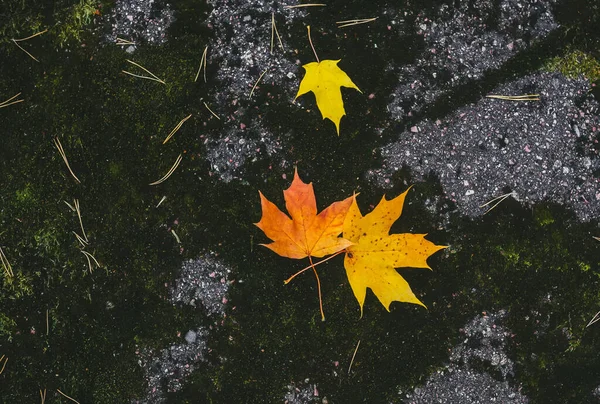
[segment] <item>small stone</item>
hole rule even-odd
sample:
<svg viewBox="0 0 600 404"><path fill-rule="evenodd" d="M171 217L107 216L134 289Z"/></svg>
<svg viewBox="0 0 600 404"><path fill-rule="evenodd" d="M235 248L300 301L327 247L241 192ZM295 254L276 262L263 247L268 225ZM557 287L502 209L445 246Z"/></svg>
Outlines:
<svg viewBox="0 0 600 404"><path fill-rule="evenodd" d="M192 344L196 341L197 337L197 333L191 330L189 330L184 337L187 343Z"/></svg>

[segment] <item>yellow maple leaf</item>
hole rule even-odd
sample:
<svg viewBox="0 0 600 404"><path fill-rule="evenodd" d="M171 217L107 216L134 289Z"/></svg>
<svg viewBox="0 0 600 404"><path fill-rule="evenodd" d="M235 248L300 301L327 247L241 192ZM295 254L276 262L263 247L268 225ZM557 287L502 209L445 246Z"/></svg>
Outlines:
<svg viewBox="0 0 600 404"><path fill-rule="evenodd" d="M353 88L361 92L361 90L355 85L347 74L341 69L337 65L340 60L324 60L320 62L312 62L302 66L306 73L300 84L296 98L311 91L315 94L317 105L322 114L323 119L330 119L336 126L337 133L339 136L339 126L341 118L345 115L345 111L341 91L341 87Z"/></svg>
<svg viewBox="0 0 600 404"><path fill-rule="evenodd" d="M391 226L401 215L407 190L396 198L388 201L384 197L372 212L363 217L354 198L346 217L343 228L343 237L355 244L346 247L346 254L344 264L349 282L361 309L361 318L367 289L369 287L388 311L392 301L408 302L425 306L414 294L406 280L394 269L400 267L430 268L426 261L429 256L439 250L448 246L439 246L425 239L426 234L413 234L409 233L395 234L389 234Z"/></svg>

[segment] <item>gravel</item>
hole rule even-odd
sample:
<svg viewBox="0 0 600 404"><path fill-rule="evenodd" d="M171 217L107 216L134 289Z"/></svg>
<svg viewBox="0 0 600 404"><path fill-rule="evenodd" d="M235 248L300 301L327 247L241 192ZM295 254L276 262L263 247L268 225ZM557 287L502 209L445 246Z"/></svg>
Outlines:
<svg viewBox="0 0 600 404"><path fill-rule="evenodd" d="M133 403L143 403L154 404L166 402L166 393L171 392L176 392L180 390L185 379L191 374L205 361L206 343L208 332L202 328L188 331L185 338L186 342L177 344L173 344L167 348L161 350L157 353L151 350L144 350L138 353L139 358L138 363L144 370L146 374L147 385L145 397L140 400L134 400ZM187 338L193 332L194 338Z"/></svg>
<svg viewBox="0 0 600 404"><path fill-rule="evenodd" d="M521 78L498 87L492 93L510 95L533 93L540 94L540 101L520 102L484 98L475 104L463 107L444 119L435 121L425 120L400 134L399 139L381 148L384 161L382 168L372 170L366 174L372 181L385 188L392 186L391 176L404 166L409 166L418 181L430 173L438 177L448 198L456 203L461 213L470 216L477 216L486 212L480 206L494 198L511 191L519 201L527 204L548 200L566 205L572 209L581 220L588 221L600 215L599 179L593 174L600 166L596 144L600 129L599 106L589 92L589 83L583 79L569 79L560 74L538 73Z"/></svg>
<svg viewBox="0 0 600 404"><path fill-rule="evenodd" d="M480 0L472 2L456 2L451 6L445 3L430 13L436 16L431 16L424 12L416 16L414 25L407 25L402 17L391 22L402 36L415 33L423 38L425 44L422 52L413 63L398 66L390 65L388 69L397 74L399 84L393 93L388 109L394 122L410 117L452 90L458 87L482 78L485 73L499 68L512 57L527 49L537 40L545 36L558 27L551 12L551 8L555 1L543 1L503 0L498 5L496 1Z"/></svg>
<svg viewBox="0 0 600 404"><path fill-rule="evenodd" d="M203 307L207 315L220 317L224 316L227 299L227 293L229 285L228 277L231 272L231 269L219 261L214 254L208 254L193 260L189 260L183 263L180 273L171 292L171 301L174 303L181 303L196 307L200 306Z"/></svg>
<svg viewBox="0 0 600 404"><path fill-rule="evenodd" d="M169 4L160 0L117 0L110 12L104 19L109 21L112 29L105 37L106 41L112 43L116 41L117 37L131 41L137 44L143 43L162 44L167 41L166 31L174 20L174 16ZM129 53L135 51L135 46L129 46L124 49Z"/></svg>
<svg viewBox="0 0 600 404"><path fill-rule="evenodd" d="M210 331L200 326L193 329L188 330L183 337L179 331L177 337L183 340L159 351L147 350L138 351L139 365L143 368L146 375L147 385L146 393L144 398L133 403L146 403L150 404L166 402L166 392L178 392L188 376L206 361L205 355L207 347L206 342ZM207 254L197 259L184 262L174 286L171 290L171 303L176 304L186 304L196 307L201 306L209 317L224 318L229 284L228 277L232 270L218 260L215 254Z"/></svg>
<svg viewBox="0 0 600 404"><path fill-rule="evenodd" d="M258 94L271 100L274 96L267 89L276 88L280 99L293 101L299 78L296 76L299 63L287 42L288 34L283 28L295 19L306 15L306 11L299 9L284 10L283 6L298 4L298 1L284 1L275 3L260 1L236 0L209 1L213 9L207 20L208 26L213 28L213 38L209 44L208 65L217 66L215 90L211 95L211 101L216 103L215 109L224 117L222 135L207 142L207 158L211 164L212 173L225 182L242 178L244 171L244 165L247 160L255 160L265 152L272 161L281 166L290 165L274 152L281 150L280 135L273 134L262 125L261 118L256 100ZM271 20L273 11L276 16L276 22L283 46L283 51L276 40L271 54ZM255 94L253 98L248 97L261 75L260 83L254 90ZM268 101L259 106L268 106ZM285 137L285 129L281 135Z"/></svg>
<svg viewBox="0 0 600 404"><path fill-rule="evenodd" d="M501 325L501 321L506 315L505 310L492 314L483 314L474 318L461 331L465 336L464 340L452 350L450 357L451 363L443 369L436 372L426 381L424 386L417 388L412 392L406 395L405 403L410 404L430 403L449 404L459 403L464 404L492 403L521 404L527 403L528 399L512 386L510 382L513 375L513 363L505 352L507 339L511 336L511 332ZM495 376L473 369L482 365L495 373Z"/></svg>

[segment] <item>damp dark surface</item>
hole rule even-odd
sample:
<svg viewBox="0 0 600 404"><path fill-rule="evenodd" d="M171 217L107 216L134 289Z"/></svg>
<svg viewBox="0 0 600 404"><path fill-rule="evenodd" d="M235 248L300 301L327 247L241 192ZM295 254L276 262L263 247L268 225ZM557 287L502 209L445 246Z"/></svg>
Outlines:
<svg viewBox="0 0 600 404"><path fill-rule="evenodd" d="M53 3L9 1L0 10L0 103L18 94L0 108L0 245L5 258L0 274L0 403L37 402L44 393L49 403L71 403L62 393L82 403L481 403L600 403L600 324L587 325L600 308L600 205L599 6L589 1L329 1L325 7L287 8L298 3L235 0L151 2L132 0L105 3L61 0ZM449 247L428 259L431 269L398 269L427 308L394 302L389 313L369 291L362 318L339 256L319 267L326 321L321 321L315 278L308 272L285 286L283 281L309 263L278 256L259 244L269 242L255 225L261 215L258 190L281 208L296 167L303 180L314 184L319 210L356 192L364 214L384 196L395 197L412 184L403 212L391 232L427 233L428 240ZM346 112L338 137L331 121L322 120L312 93L294 100L305 64L315 60L307 36L307 24L319 59L336 59L361 90L342 89ZM509 101L484 98L490 94L540 94L537 101ZM335 21L379 17L369 24L338 29ZM124 74L147 74L127 60L143 65L165 84ZM481 204L504 194L509 196L487 213ZM271 49L271 18L282 38ZM180 158L182 162L165 182L153 186ZM167 143L162 144L176 124L191 115ZM62 145L74 178L59 153L56 140ZM207 45L206 71L197 71Z"/></svg>

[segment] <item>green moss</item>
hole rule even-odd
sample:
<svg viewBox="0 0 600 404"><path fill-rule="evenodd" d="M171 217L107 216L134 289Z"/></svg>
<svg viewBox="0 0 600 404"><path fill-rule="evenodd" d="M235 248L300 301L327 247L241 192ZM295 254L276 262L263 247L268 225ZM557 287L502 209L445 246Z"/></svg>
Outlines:
<svg viewBox="0 0 600 404"><path fill-rule="evenodd" d="M54 35L59 45L63 46L71 41L80 41L83 28L91 23L94 14L98 8L99 1L95 0L80 0L80 2L74 5L65 8L57 12L55 16L57 23L51 31Z"/></svg>
<svg viewBox="0 0 600 404"><path fill-rule="evenodd" d="M36 201L35 200L32 184L31 183L27 183L23 189L19 190L16 191L16 199L19 204L31 204Z"/></svg>
<svg viewBox="0 0 600 404"><path fill-rule="evenodd" d="M4 276L3 281L3 290L0 296L5 297L12 300L18 300L25 297L33 295L33 285L32 278L18 270L13 267L14 276L10 277Z"/></svg>
<svg viewBox="0 0 600 404"><path fill-rule="evenodd" d="M577 263L579 268L582 272L587 272L591 269L591 265L590 264L585 262L580 261Z"/></svg>
<svg viewBox="0 0 600 404"><path fill-rule="evenodd" d="M12 340L12 334L17 330L16 326L16 322L5 314L0 312L0 338L5 339L9 342L13 341Z"/></svg>
<svg viewBox="0 0 600 404"><path fill-rule="evenodd" d="M600 79L600 62L592 56L579 50L573 50L560 57L556 57L547 62L544 68L548 71L558 71L569 77L575 78L582 75L593 82Z"/></svg>
<svg viewBox="0 0 600 404"><path fill-rule="evenodd" d="M547 206L539 205L534 208L533 215L534 213L534 219L539 227L543 227L554 223L554 219L550 210Z"/></svg>

